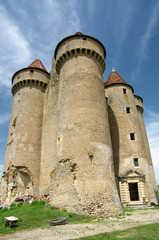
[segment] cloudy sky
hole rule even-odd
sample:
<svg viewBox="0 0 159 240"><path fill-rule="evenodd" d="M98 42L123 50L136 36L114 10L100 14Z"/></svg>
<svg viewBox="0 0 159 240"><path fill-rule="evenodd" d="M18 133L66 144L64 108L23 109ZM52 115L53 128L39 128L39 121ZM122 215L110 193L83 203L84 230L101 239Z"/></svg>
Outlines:
<svg viewBox="0 0 159 240"><path fill-rule="evenodd" d="M124 80L134 87L135 94L141 96L144 100L144 118L147 130L157 181L159 185L159 108L158 104L159 100L159 76L158 72L159 66L159 0L153 0L77 0L0 0L0 25L1 29L0 40L0 135L0 172L2 172L8 132L9 120L12 105L11 84L11 77L16 71L29 65L38 57L43 63L49 72L51 68L51 59L54 54L54 50L59 41L65 37L79 31L86 35L90 35L100 40L106 48L107 54L106 61L107 67L104 76L104 80L107 80L113 66Z"/></svg>

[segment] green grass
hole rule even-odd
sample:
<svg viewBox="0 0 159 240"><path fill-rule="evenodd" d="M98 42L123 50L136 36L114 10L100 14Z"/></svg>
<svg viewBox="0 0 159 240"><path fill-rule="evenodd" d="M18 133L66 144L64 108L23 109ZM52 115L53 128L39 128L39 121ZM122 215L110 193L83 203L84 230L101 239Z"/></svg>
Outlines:
<svg viewBox="0 0 159 240"><path fill-rule="evenodd" d="M109 233L105 233L88 237L82 238L78 238L78 240L118 240L122 239L129 240L159 240L159 224L155 223L155 224L146 225L129 229L121 231L117 231Z"/></svg>
<svg viewBox="0 0 159 240"><path fill-rule="evenodd" d="M135 208L137 209L129 208L123 208L123 214L125 214L127 212L132 212L142 210L140 211L144 210L142 211L148 210L146 211L153 210L157 210L158 209L159 211L159 206L155 206L152 208Z"/></svg>
<svg viewBox="0 0 159 240"><path fill-rule="evenodd" d="M65 209L61 210L61 211L56 208L53 206L46 206L44 201L34 201L33 203L28 205L26 204L22 205L20 204L17 206L14 204L11 205L11 209L9 210L6 208L0 211L0 234L7 234L12 233L16 231L27 229L40 228L38 227L44 228L48 228L50 227L47 222L48 219L54 219L62 217L66 217L67 218L69 223L83 223L92 221L92 218L81 215L79 215L72 213L67 212ZM22 221L17 224L15 224L15 227L11 228L6 228L4 224L4 217L8 217L10 216L14 216L18 218L18 219Z"/></svg>
<svg viewBox="0 0 159 240"><path fill-rule="evenodd" d="M6 234L13 233L16 231L27 229L40 228L38 227L45 228L50 228L47 221L49 219L54 219L62 217L66 217L67 218L69 223L85 223L92 222L93 218L68 212L64 209L59 211L56 207L52 206L46 206L44 201L35 201L31 204L23 204L25 205L20 204L17 206L14 204L11 205L11 209L9 211L7 208L0 211L0 234ZM8 217L10 216L15 216L20 220L22 221L17 224L16 223L14 228L6 228L4 222L4 217ZM136 209L125 209L127 208L123 209L123 214L117 217L117 219L120 218L131 215L131 212L135 211L139 211ZM88 239L116 239L115 235L111 235L114 237L113 238L109 238L109 234L114 234L116 233L107 233L106 235L104 234L105 235L100 234L98 238L94 237L88 238ZM151 239L149 238L136 238L137 239ZM155 207L154 209L159 209L159 207ZM158 236L159 234L159 228L158 230ZM158 239L156 238L151 238L152 239ZM87 238L81 238L83 239L87 239ZM136 239L134 238L130 238L131 239ZM125 238L125 239L129 239L129 238ZM130 231L132 230L127 230Z"/></svg>

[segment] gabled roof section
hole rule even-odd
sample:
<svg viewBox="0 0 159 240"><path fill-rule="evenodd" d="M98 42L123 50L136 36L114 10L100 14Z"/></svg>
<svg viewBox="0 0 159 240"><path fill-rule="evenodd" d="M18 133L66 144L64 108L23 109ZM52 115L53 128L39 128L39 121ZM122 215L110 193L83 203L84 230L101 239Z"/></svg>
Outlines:
<svg viewBox="0 0 159 240"><path fill-rule="evenodd" d="M47 72L47 71L42 62L38 59L36 59L36 60L32 62L33 63L29 65L28 68L32 68L41 69Z"/></svg>
<svg viewBox="0 0 159 240"><path fill-rule="evenodd" d="M117 176L120 178L124 178L131 177L133 178L134 177L138 177L136 176L141 177L145 177L145 175L136 170L129 170L125 172L126 173L121 176Z"/></svg>
<svg viewBox="0 0 159 240"><path fill-rule="evenodd" d="M121 84L126 85L130 87L131 87L132 91L134 92L133 88L128 84L127 83L118 73L115 69L113 69L107 80L104 84L104 86L105 88L111 85L117 84Z"/></svg>

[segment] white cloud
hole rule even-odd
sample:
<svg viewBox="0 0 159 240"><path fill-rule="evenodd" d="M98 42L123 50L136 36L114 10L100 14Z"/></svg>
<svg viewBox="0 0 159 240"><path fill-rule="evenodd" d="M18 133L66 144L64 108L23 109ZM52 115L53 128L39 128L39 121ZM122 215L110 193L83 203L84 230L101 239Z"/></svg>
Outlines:
<svg viewBox="0 0 159 240"><path fill-rule="evenodd" d="M41 10L39 10L38 19L40 25L41 23L41 28L47 32L49 28L49 31L46 36L52 37L48 39L48 43L50 44L57 43L63 37L67 36L76 32L80 27L80 20L78 14L78 5L77 1L68 0L66 1L45 0L41 0Z"/></svg>
<svg viewBox="0 0 159 240"><path fill-rule="evenodd" d="M148 48L150 40L155 34L155 29L157 25L157 23L159 19L159 2L157 2L156 5L155 5L151 15L150 16L146 32L145 33L142 37L141 40L141 44L138 52L140 59L140 64L142 64L142 62L146 60L148 56Z"/></svg>
<svg viewBox="0 0 159 240"><path fill-rule="evenodd" d="M88 5L89 17L90 21L91 20L93 15L95 11L95 7L96 1L94 0L88 0Z"/></svg>
<svg viewBox="0 0 159 240"><path fill-rule="evenodd" d="M10 117L10 113L3 113L5 114L0 114L0 125L6 123L8 120L9 122Z"/></svg>
<svg viewBox="0 0 159 240"><path fill-rule="evenodd" d="M106 21L110 22L109 27L111 26L110 32L114 33L113 34L113 38L115 42L116 47L115 45L113 56L111 60L112 67L119 67L121 61L120 60L122 56L123 52L124 44L126 40L130 30L133 23L133 19L137 6L137 2L135 6L135 4L134 1L111 1L110 5L108 5L109 9L109 11L107 11L107 14L110 14L109 19ZM112 15L112 11L115 16L113 19Z"/></svg>
<svg viewBox="0 0 159 240"><path fill-rule="evenodd" d="M145 113L146 111L145 123L147 131L151 153L152 158L155 172L156 179L157 181L158 186L159 184L159 114L155 113L156 112L148 111L146 109Z"/></svg>
<svg viewBox="0 0 159 240"><path fill-rule="evenodd" d="M3 167L4 167L1 163L0 166L0 178L2 177L3 171Z"/></svg>
<svg viewBox="0 0 159 240"><path fill-rule="evenodd" d="M31 19L27 27L26 32L29 33L26 37L30 42L31 51L34 58L33 60L39 57L43 62L46 68L49 70L51 63L51 59L54 54L54 50L56 46L63 38L76 32L80 29L80 19L78 15L78 1L67 0L67 1L63 0L57 1L59 0L40 0L35 2L35 3L32 7L32 12L34 12L34 17L28 10L26 14L28 19ZM18 8L19 10L19 5Z"/></svg>
<svg viewBox="0 0 159 240"><path fill-rule="evenodd" d="M148 53L150 41L152 37L154 37L158 30L157 28L157 24L159 19L159 1L156 1L156 5L154 5L154 8L153 8L151 13L149 19L147 26L146 32L142 35L141 39L137 53L138 59L135 71L134 71L132 76L131 79L136 79L136 77L140 72L141 67L143 63L147 60L148 56Z"/></svg>
<svg viewBox="0 0 159 240"><path fill-rule="evenodd" d="M10 79L14 72L24 63L29 60L31 56L30 51L29 44L25 38L16 24L15 24L13 19L11 19L8 13L5 8L1 5L0 8L1 29L0 42L0 56L1 54L0 63L0 85L3 86L10 87Z"/></svg>
<svg viewBox="0 0 159 240"><path fill-rule="evenodd" d="M0 143L4 142L5 140L6 142L6 137L0 137Z"/></svg>
<svg viewBox="0 0 159 240"><path fill-rule="evenodd" d="M38 0L29 8L28 2L22 1L21 3L14 1L9 1L10 8L5 7L5 4L1 3L0 4L1 33L0 38L0 86L11 88L11 78L14 73L18 70L29 65L31 62L37 58L41 59L48 70L51 65L51 59L54 53L54 49L60 40L69 35L73 34L80 29L80 20L78 12L79 10L79 1L66 0ZM0 91L3 89L1 87Z"/></svg>

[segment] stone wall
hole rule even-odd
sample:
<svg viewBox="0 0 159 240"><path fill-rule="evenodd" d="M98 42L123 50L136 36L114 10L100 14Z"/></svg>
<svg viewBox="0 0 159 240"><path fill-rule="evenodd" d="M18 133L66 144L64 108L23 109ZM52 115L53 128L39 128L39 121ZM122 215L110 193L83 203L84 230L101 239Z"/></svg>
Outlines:
<svg viewBox="0 0 159 240"><path fill-rule="evenodd" d="M100 63L94 56L90 56L90 51L84 52L80 51L81 43L83 41L87 50L87 43L89 48L94 47L94 43L80 39L80 43L76 42L76 47L79 50L71 56L66 57L58 67L60 73L59 78L58 120L57 151L57 166L52 170L51 197L51 202L53 205L67 208L75 212L100 216L116 215L121 213L121 209L120 202L115 183L112 150L109 128L108 115L104 93L103 80L102 75L103 69L102 60ZM57 54L57 64L59 64L60 54L64 54L65 49L69 50L71 44L70 40L63 43L59 48L60 50ZM97 55L104 57L103 50Z"/></svg>
<svg viewBox="0 0 159 240"><path fill-rule="evenodd" d="M150 203L150 199L155 201L154 191L153 190L149 174L149 167L146 148L145 143L145 136L143 136L143 127L141 127L141 121L136 104L133 93L132 89L127 85L121 84L119 85L115 84L105 88L105 93L107 98L109 117L111 136L113 148L114 162L116 178L118 183L118 177L125 175L127 171L132 170L136 170L141 173L145 175L145 184L147 195L148 200ZM141 100L139 106L142 110ZM137 159L137 164L135 167L135 159ZM123 88L125 90L125 94L124 92Z"/></svg>
<svg viewBox="0 0 159 240"><path fill-rule="evenodd" d="M28 169L27 174L29 174L30 178L32 182L33 192L35 195L39 193L39 181L40 171L41 149L41 133L42 129L43 107L43 100L45 89L45 85L48 80L48 74L43 72L38 71L36 76L36 69L33 73L26 69L24 71L18 72L18 76L15 74L15 82L13 81L13 86L12 90L14 95L13 102L11 117L10 119L9 132L6 150L4 169L4 186L6 181L8 185L15 180L17 192L22 190L20 181L18 186L18 181L16 181L17 174L12 176L12 171L14 174L14 167L18 171L19 168L24 168ZM25 182L25 176L28 180L25 170L23 175L21 175L20 179ZM8 192L13 192L13 185ZM17 195L15 190L13 195ZM28 189L23 189L24 191L28 191ZM27 78L30 76L30 79Z"/></svg>
<svg viewBox="0 0 159 240"><path fill-rule="evenodd" d="M50 188L51 172L57 164L56 156L57 140L57 121L58 111L57 106L58 102L59 84L59 77L56 72L55 69L55 61L53 57L53 61L52 70L50 74L50 80L47 88L45 93L44 100L43 122L42 133L42 138L41 157L40 178L40 189L41 195L45 194L49 194Z"/></svg>

